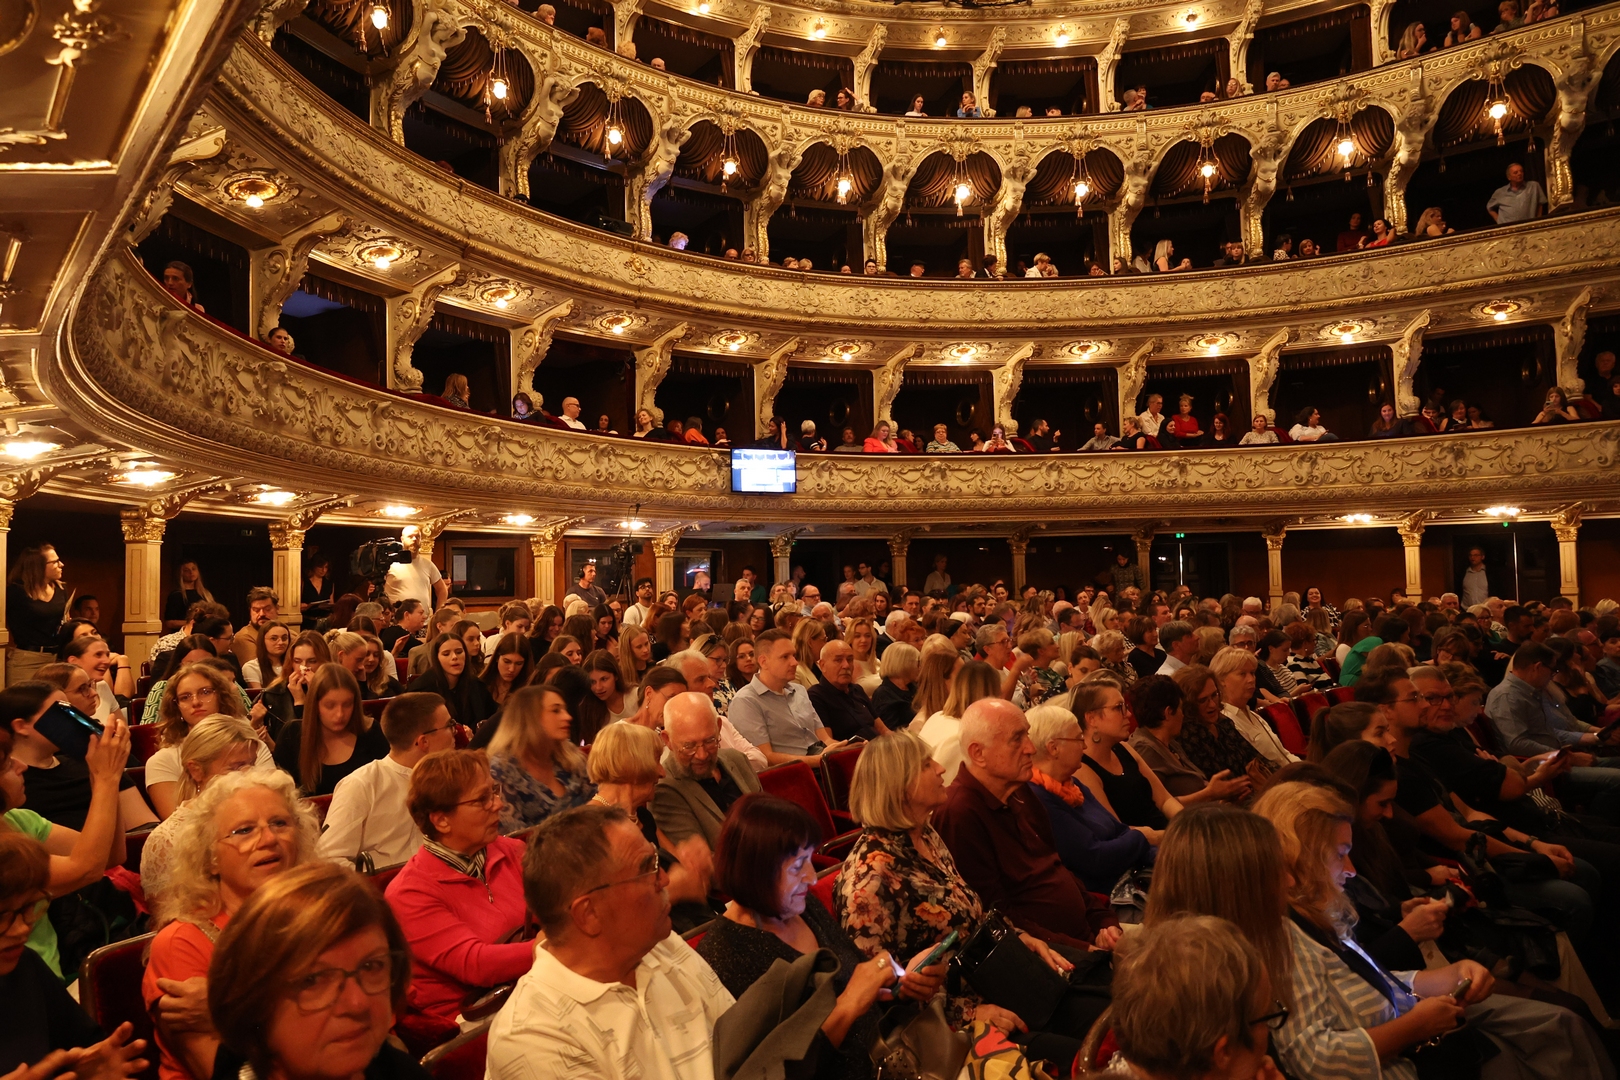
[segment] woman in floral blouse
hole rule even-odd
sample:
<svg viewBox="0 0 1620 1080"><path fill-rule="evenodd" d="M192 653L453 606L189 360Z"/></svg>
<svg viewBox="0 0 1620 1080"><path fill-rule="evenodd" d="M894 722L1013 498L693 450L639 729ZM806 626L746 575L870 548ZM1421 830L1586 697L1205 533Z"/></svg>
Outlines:
<svg viewBox="0 0 1620 1080"><path fill-rule="evenodd" d="M932 758L926 743L910 732L899 730L869 743L857 763L849 796L851 813L864 828L839 873L834 898L835 913L858 948L869 957L885 949L895 956L912 956L933 946L955 929L964 943L987 917L981 900L962 877L942 838L928 823L932 814L947 802L942 767ZM1027 1044L1030 1056L1071 1063L1088 1031L1081 1029L1022 1033L1023 1022L1009 1010L982 1000L966 983L947 987L946 1015L954 1026L978 1019ZM1039 939L1020 932L1022 942L1068 979L1075 966ZM1090 995L1094 1000L1105 985L1109 967L1099 963L1090 970L1104 981ZM1074 1011L1060 1005L1052 1026Z"/></svg>
<svg viewBox="0 0 1620 1080"><path fill-rule="evenodd" d="M1257 762L1262 776L1270 771L1255 749L1236 728L1232 721L1222 713L1220 693L1214 675L1204 665L1189 665L1176 672L1174 677L1186 701L1185 719L1178 739L1183 755L1209 777L1227 769L1233 778L1240 778L1249 771L1251 762Z"/></svg>
<svg viewBox="0 0 1620 1080"><path fill-rule="evenodd" d="M499 726L489 744L491 772L502 793L501 832L508 835L535 825L552 814L587 803L597 792L588 778L584 752L570 740L572 718L561 692L549 685L524 687L511 693L502 710Z"/></svg>

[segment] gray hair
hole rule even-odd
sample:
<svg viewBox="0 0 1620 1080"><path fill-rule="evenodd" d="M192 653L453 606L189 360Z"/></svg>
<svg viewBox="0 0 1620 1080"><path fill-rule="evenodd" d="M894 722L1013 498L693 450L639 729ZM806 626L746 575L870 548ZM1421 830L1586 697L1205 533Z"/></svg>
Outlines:
<svg viewBox="0 0 1620 1080"><path fill-rule="evenodd" d="M693 649L688 649L672 654L663 662L663 666L681 673L684 677L689 669L688 665L701 665L707 671L712 672L713 668L710 659L702 653Z"/></svg>
<svg viewBox="0 0 1620 1080"><path fill-rule="evenodd" d="M526 903L548 935L554 937L569 925L568 910L573 901L600 882L611 870L612 847L607 834L611 827L621 824L634 825L633 819L620 807L592 804L569 809L546 818L534 831L523 858L523 881Z"/></svg>
<svg viewBox="0 0 1620 1080"><path fill-rule="evenodd" d="M1246 624L1234 625L1228 636L1228 644L1235 644L1239 639L1246 638L1257 639L1259 635L1255 626Z"/></svg>
<svg viewBox="0 0 1620 1080"><path fill-rule="evenodd" d="M811 420L807 420L802 421L800 429L802 434L814 434L816 431L816 424Z"/></svg>
<svg viewBox="0 0 1620 1080"><path fill-rule="evenodd" d="M1180 620L1176 620L1165 624L1159 631L1158 636L1159 644L1167 649L1171 645L1193 633L1193 628L1190 623Z"/></svg>

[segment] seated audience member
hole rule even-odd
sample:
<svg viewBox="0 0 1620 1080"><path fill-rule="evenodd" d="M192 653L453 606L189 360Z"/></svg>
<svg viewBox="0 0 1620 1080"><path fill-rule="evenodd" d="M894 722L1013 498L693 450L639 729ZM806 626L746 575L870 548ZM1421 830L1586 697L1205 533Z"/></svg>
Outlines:
<svg viewBox="0 0 1620 1080"><path fill-rule="evenodd" d="M1085 750L1085 736L1073 713L1061 706L1039 706L1029 711L1030 736L1035 748L1030 790L1048 811L1053 844L1064 865L1093 891L1105 891L1124 873L1151 864L1157 831L1129 827L1113 814L1077 776ZM1081 695L1096 688L1089 684L1080 688Z"/></svg>
<svg viewBox="0 0 1620 1080"><path fill-rule="evenodd" d="M1239 441L1239 445L1275 445L1279 443L1277 433L1269 428L1269 419L1264 413L1253 416L1251 428Z"/></svg>
<svg viewBox="0 0 1620 1080"><path fill-rule="evenodd" d="M411 858L422 845L423 837L407 808L413 769L431 752L454 749L454 723L441 698L434 694L416 693L400 695L388 703L377 726L390 747L386 756L363 765L337 782L324 822L318 849L320 857L376 868L396 866Z"/></svg>
<svg viewBox="0 0 1620 1080"><path fill-rule="evenodd" d="M960 452L959 446L949 439L947 426L943 424L936 424L933 428L933 437L926 445L925 452L930 453L955 453Z"/></svg>
<svg viewBox="0 0 1620 1080"><path fill-rule="evenodd" d="M982 112L976 104L974 94L970 92L964 92L956 112L957 118L982 118Z"/></svg>
<svg viewBox="0 0 1620 1080"><path fill-rule="evenodd" d="M132 1026L125 1022L108 1038L63 986L60 974L52 970L34 949L23 947L30 934L46 921L45 910L51 894L52 857L40 842L19 832L0 831L0 942L0 990L4 991L7 1015L0 1043L0 1069L9 1077L31 1080L56 1075L68 1067L79 1080L127 1080L145 1073L148 1062L140 1056L147 1048L145 1040L131 1040Z"/></svg>
<svg viewBox="0 0 1620 1080"><path fill-rule="evenodd" d="M175 840L183 830L196 796L216 777L261 767L257 763L257 755L264 747L257 733L243 719L216 714L198 722L177 749L182 778L175 793L178 805L175 810L148 833L141 850L140 870L143 892L152 897L167 895Z"/></svg>
<svg viewBox="0 0 1620 1080"><path fill-rule="evenodd" d="M1216 412L1212 417L1208 447L1215 449L1228 448L1237 444L1239 440L1235 433L1231 431L1227 417L1224 413Z"/></svg>
<svg viewBox="0 0 1620 1080"><path fill-rule="evenodd" d="M1093 452L1110 450L1119 445L1120 440L1110 435L1102 422L1094 423L1092 438L1085 443L1078 449L1082 452Z"/></svg>
<svg viewBox="0 0 1620 1080"><path fill-rule="evenodd" d="M773 765L798 759L817 764L823 751L842 745L820 719L805 687L794 680L800 667L793 636L777 628L758 635L755 640L756 660L759 670L749 684L738 691L728 707L727 717L742 736L765 754L768 763Z"/></svg>
<svg viewBox="0 0 1620 1080"><path fill-rule="evenodd" d="M819 89L814 89L809 92L807 96L806 105L813 108L822 108L826 107L826 95L825 90Z"/></svg>
<svg viewBox="0 0 1620 1080"><path fill-rule="evenodd" d="M1140 422L1137 417L1126 416L1122 422L1122 437L1112 449L1116 450L1141 451L1159 449L1160 445L1156 437L1152 436L1141 430Z"/></svg>
<svg viewBox="0 0 1620 1080"><path fill-rule="evenodd" d="M1246 250L1241 240L1225 242L1222 249L1223 254L1212 264L1216 267L1229 267L1246 265L1248 261Z"/></svg>
<svg viewBox="0 0 1620 1080"><path fill-rule="evenodd" d="M1577 409L1570 405L1563 390L1555 386L1547 391L1543 408L1532 421L1532 424L1558 424L1570 422L1577 422L1583 419Z"/></svg>
<svg viewBox="0 0 1620 1080"><path fill-rule="evenodd" d="M145 705L139 718L131 717L132 721L143 724L159 723L159 707L170 678L183 667L206 660L218 659L220 655L212 640L204 634L183 634L171 648L158 658L153 669L155 680L147 692ZM205 625L214 621L211 617L198 625ZM246 694L241 694L242 700L246 702Z"/></svg>
<svg viewBox="0 0 1620 1080"><path fill-rule="evenodd" d="M865 453L893 453L898 452L898 447L891 433L890 425L886 422L879 422L865 441L862 448Z"/></svg>
<svg viewBox="0 0 1620 1080"><path fill-rule="evenodd" d="M1387 219L1379 217L1374 219L1371 225L1371 236L1363 238L1361 247L1365 249L1380 248L1388 245L1393 242L1395 236L1393 228Z"/></svg>
<svg viewBox="0 0 1620 1080"><path fill-rule="evenodd" d="M1110 911L1094 909L1083 884L1062 863L1052 844L1052 830L1045 810L1028 788L1034 756L1027 719L1011 702L996 698L977 702L964 713L961 735L963 763L936 818L939 830L969 885L984 901L997 908L1022 929L1047 942L1077 949L1111 949L1120 932Z"/></svg>
<svg viewBox="0 0 1620 1080"><path fill-rule="evenodd" d="M585 40L587 44L595 45L602 48L607 48L607 40L605 30L601 27L592 26L587 28Z"/></svg>
<svg viewBox="0 0 1620 1080"><path fill-rule="evenodd" d="M279 622L263 628L256 639L256 656L242 666L242 679L248 689L260 689L279 675L292 643L292 634L289 628Z"/></svg>
<svg viewBox="0 0 1620 1080"><path fill-rule="evenodd" d="M174 843L168 891L154 900L157 935L151 944L141 989L144 1004L155 1016L161 1080L212 1077L220 1038L208 1023L190 1014L183 1006L200 988L178 985L194 979L206 979L219 933L255 890L282 873L314 858L319 826L309 805L299 798L291 776L276 770L255 770L218 777L196 798Z"/></svg>
<svg viewBox="0 0 1620 1080"><path fill-rule="evenodd" d="M1517 162L1508 166L1506 173L1508 183L1495 190L1488 200L1487 211L1497 224L1507 224L1533 220L1541 216L1547 201L1542 187L1538 181L1526 179L1524 167Z"/></svg>
<svg viewBox="0 0 1620 1080"><path fill-rule="evenodd" d="M1431 207L1423 211L1412 231L1414 237L1424 238L1441 236L1450 234L1455 231L1446 225L1440 207Z"/></svg>
<svg viewBox="0 0 1620 1080"><path fill-rule="evenodd" d="M199 314L205 314L205 308L195 301L193 290L194 282L193 270L188 264L178 261L170 261L165 267L161 276L162 287L176 300Z"/></svg>
<svg viewBox="0 0 1620 1080"><path fill-rule="evenodd" d="M181 761L180 746L194 725L214 715L226 715L246 720L247 714L230 679L211 660L185 666L167 683L159 707L159 748L145 763L146 796L159 818L168 818L178 804L180 787L185 774ZM258 767L269 768L275 765L269 748L261 742L257 754Z"/></svg>
<svg viewBox="0 0 1620 1080"><path fill-rule="evenodd" d="M964 877L932 821L949 798L940 766L930 757L926 744L908 732L896 732L871 743L857 763L850 789L850 811L863 830L841 869L834 894L835 909L843 929L868 958L886 950L895 957L911 957L930 950L952 930L966 940L985 922L990 910ZM977 1019L1025 1045L1030 1056L1054 1062L1073 1062L1087 1032L1105 1005L1109 968L1102 955L1050 946L1018 919L1018 939L1071 985L1048 1021L1034 1029L1009 1009L984 1000L964 982L952 979L947 988L945 1011L953 1026Z"/></svg>
<svg viewBox="0 0 1620 1080"><path fill-rule="evenodd" d="M279 675L267 686L247 714L255 726L262 725L273 740L287 723L302 718L309 683L319 666L330 663L330 654L323 636L315 631L304 631L295 637ZM221 707L218 711L229 711Z"/></svg>
<svg viewBox="0 0 1620 1080"><path fill-rule="evenodd" d="M524 895L546 938L533 952L533 967L520 978L509 1002L497 1015L488 1033L487 1080L524 1080L537 1076L586 1076L622 1080L644 1077L695 1078L712 1076L714 1026L735 1001L704 960L672 931L666 885L657 850L628 815L616 807L594 805L570 810L545 821L534 834L524 858Z"/></svg>
<svg viewBox="0 0 1620 1080"><path fill-rule="evenodd" d="M1336 241L1336 250L1340 252L1359 250L1362 246L1366 237L1366 227L1364 223L1363 215L1359 212L1353 212L1350 216L1347 229L1338 234Z"/></svg>
<svg viewBox="0 0 1620 1080"><path fill-rule="evenodd" d="M34 770L20 758L12 758L15 742L11 726L0 728L0 836L19 832L45 847L49 870L42 888L50 901L95 884L109 868L123 864L127 856L119 803L119 786L129 751L128 726L114 722L103 736L92 736L87 753L75 761L83 766L80 778L88 801L79 830L58 824L28 808L22 773ZM0 692L0 709L33 723L62 698L51 686L36 680L26 680ZM18 928L26 921L29 928L21 937L59 981L63 974L57 933L47 911L41 910L35 920L18 919ZM75 970L70 956L69 973Z"/></svg>
<svg viewBox="0 0 1620 1080"><path fill-rule="evenodd" d="M1316 659L1318 643L1316 631L1305 622L1295 622L1287 628L1290 650L1286 663L1287 669L1304 692L1316 691L1327 692L1334 684L1333 679Z"/></svg>
<svg viewBox="0 0 1620 1080"><path fill-rule="evenodd" d="M1309 443L1338 441L1338 437L1321 425L1321 416L1319 410L1308 405L1297 414L1295 423L1289 432L1289 438L1295 442Z"/></svg>
<svg viewBox="0 0 1620 1080"><path fill-rule="evenodd" d="M1218 651L1210 662L1209 671L1217 681L1222 702L1222 713L1272 770L1299 760L1285 748L1271 726L1249 707L1256 693L1256 674L1258 659L1255 654L1237 646L1226 646Z"/></svg>
<svg viewBox="0 0 1620 1080"><path fill-rule="evenodd" d="M487 689L471 669L472 658L465 640L453 632L441 632L430 641L426 649L427 667L406 686L407 692L423 692L439 694L457 723L470 728L475 728L495 713L495 708ZM572 661L578 663L582 656Z"/></svg>
<svg viewBox="0 0 1620 1080"><path fill-rule="evenodd" d="M1158 641L1165 651L1165 659L1152 674L1174 676L1194 660L1198 651L1198 642L1191 624L1178 618L1158 629Z"/></svg>
<svg viewBox="0 0 1620 1080"><path fill-rule="evenodd" d="M470 386L466 375L461 373L452 373L447 378L440 396L450 405L459 409L470 410Z"/></svg>
<svg viewBox="0 0 1620 1080"><path fill-rule="evenodd" d="M539 415L536 411L533 400L529 394L520 392L513 396L511 407L511 419L521 422L527 422L537 419Z"/></svg>
<svg viewBox="0 0 1620 1080"><path fill-rule="evenodd" d="M819 659L822 680L807 691L809 699L822 725L841 743L856 737L869 741L888 730L879 718L865 690L855 682L855 654L851 646L840 640L832 640L821 647Z"/></svg>
<svg viewBox="0 0 1620 1080"><path fill-rule="evenodd" d="M1481 1076L1609 1078L1615 1073L1602 1046L1571 1011L1537 1001L1491 994L1495 981L1489 970L1472 959L1395 975L1379 966L1356 941L1354 909L1344 892L1344 882L1354 873L1350 860L1354 811L1337 793L1325 788L1298 782L1273 785L1256 801L1255 812L1273 825L1284 871L1296 1011L1278 1031L1279 1059L1291 1075L1319 1075L1335 1061L1357 1072L1379 1069L1380 1060L1412 1049L1467 1022L1479 1044L1496 1050ZM1417 1076L1409 1061L1400 1075Z"/></svg>
<svg viewBox="0 0 1620 1080"><path fill-rule="evenodd" d="M1140 1080L1210 1080L1221 1077L1267 1080L1280 1076L1268 1052L1270 1032L1286 1021L1288 1010L1279 1006L1276 987L1259 952L1230 921L1207 916L1177 915L1161 921L1151 934L1139 934L1121 943L1116 961L1111 1026L1120 1057Z"/></svg>
<svg viewBox="0 0 1620 1080"><path fill-rule="evenodd" d="M514 692L503 709L489 746L490 770L505 800L501 812L501 830L508 834L533 826L549 815L586 802L595 794L587 775L585 756L571 739L573 719L562 691L550 684L529 686Z"/></svg>
<svg viewBox="0 0 1620 1080"><path fill-rule="evenodd" d="M1296 258L1300 259L1313 258L1320 254L1320 250L1314 239L1309 238L1305 238L1300 241Z"/></svg>
<svg viewBox="0 0 1620 1080"><path fill-rule="evenodd" d="M1181 803L1169 794L1150 767L1145 765L1127 742L1131 728L1120 689L1103 681L1077 686L1072 699L1085 740L1082 755L1075 774L1109 813L1126 824L1143 828L1149 840L1155 839L1169 819L1181 811Z"/></svg>
<svg viewBox="0 0 1620 1080"><path fill-rule="evenodd" d="M935 759L945 770L945 783L953 783L962 763L963 746L960 739L965 713L975 702L1001 696L1002 678L991 664L981 661L969 661L962 664L951 679L948 696L939 710L923 719L919 726L914 718L911 727L930 749ZM992 628L986 627L979 632L987 637ZM997 640L1004 643L1004 630Z"/></svg>
<svg viewBox="0 0 1620 1080"><path fill-rule="evenodd" d="M1189 258L1184 257L1178 262L1174 262L1174 244L1168 239L1162 239L1156 244L1153 260L1153 269L1159 272L1169 272L1189 270L1193 267Z"/></svg>
<svg viewBox="0 0 1620 1080"><path fill-rule="evenodd" d="M840 443L831 450L836 453L864 453L863 443L856 439L853 428L846 427L842 430ZM920 277L921 273L913 273L912 277Z"/></svg>
<svg viewBox="0 0 1620 1080"><path fill-rule="evenodd" d="M915 647L904 641L891 643L883 652L879 665L880 683L871 696L871 704L879 722L889 731L899 730L909 726L915 714L914 694L922 665L921 654Z"/></svg>
<svg viewBox="0 0 1620 1080"><path fill-rule="evenodd" d="M254 895L220 939L209 985L209 1010L220 1040L216 1075L223 1077L276 1077L282 1080L325 1080L336 1076L426 1080L428 1075L411 1056L388 1041L395 1014L404 1007L411 976L405 937L384 900L358 874L317 862L280 876Z"/></svg>
<svg viewBox="0 0 1620 1080"><path fill-rule="evenodd" d="M881 1013L876 1004L891 997L899 959L880 949L868 959L811 891L817 874L810 858L821 838L819 829L806 810L786 800L761 793L741 799L725 823L715 849L716 887L732 898L723 915L696 948L732 995L740 997L779 961L792 965L804 954L826 949L838 962L832 979L835 996L822 994L793 1014L793 1022L815 1027L816 1034L799 1065L814 1077L873 1077L877 1072L869 1054L878 1037ZM946 967L942 961L925 971L907 971L895 989L901 995L927 1002L943 985ZM912 963L926 959L926 949Z"/></svg>
<svg viewBox="0 0 1620 1080"><path fill-rule="evenodd" d="M321 667L310 682L305 718L285 725L278 737L274 754L275 764L296 778L302 791L310 797L332 794L338 782L366 764L387 756L390 747L378 724L363 711L358 683L349 671L335 662Z"/></svg>
<svg viewBox="0 0 1620 1080"><path fill-rule="evenodd" d="M828 449L826 440L818 437L816 425L813 420L806 420L801 423L801 433L797 446L798 453L824 452Z"/></svg>
<svg viewBox="0 0 1620 1080"><path fill-rule="evenodd" d="M1173 678L1161 674L1143 678L1130 688L1129 700L1136 727L1125 745L1182 807L1210 800L1244 801L1251 792L1251 781L1241 772L1234 776L1230 770L1223 770L1210 777L1184 754L1179 737L1186 724L1187 707L1181 689ZM1076 701L1082 696L1083 687L1076 690Z"/></svg>
<svg viewBox="0 0 1620 1080"><path fill-rule="evenodd" d="M108 675L116 660L105 641L93 632L93 624L79 623L90 628L85 633L77 633L57 650L58 659L86 673L91 680L90 687L96 696L95 707L87 711L94 719L105 722L112 717L128 722L129 718L120 704ZM120 677L126 697L133 693L134 685L127 677Z"/></svg>
<svg viewBox="0 0 1620 1080"><path fill-rule="evenodd" d="M664 736L667 747L662 760L664 774L653 793L652 812L658 827L676 845L698 835L712 847L731 805L744 795L761 789L758 779L747 759L738 751L721 746L718 717L708 696L690 691L673 697L664 708Z"/></svg>
<svg viewBox="0 0 1620 1080"><path fill-rule="evenodd" d="M530 969L534 953L533 942L515 939L525 924L522 841L501 835L502 790L490 774L488 757L481 751L443 750L428 755L413 769L406 804L424 843L386 887L387 901L406 933L414 975L408 998L411 1010L451 1021L468 1004L487 990L511 982Z"/></svg>
<svg viewBox="0 0 1620 1080"><path fill-rule="evenodd" d="M1518 28L1525 25L1526 20L1522 17L1518 0L1503 0L1498 5L1499 23L1492 29L1491 33L1500 33Z"/></svg>
<svg viewBox="0 0 1620 1080"><path fill-rule="evenodd" d="M1596 766L1613 764L1615 758L1594 758L1601 744L1597 732L1583 731L1566 707L1548 691L1556 656L1548 647L1529 639L1513 652L1506 675L1486 698L1485 714L1492 724L1502 751L1526 759L1538 757L1552 750L1567 749L1572 768L1559 779L1560 788L1568 797L1588 804L1594 812L1613 822L1620 818L1620 769Z"/></svg>

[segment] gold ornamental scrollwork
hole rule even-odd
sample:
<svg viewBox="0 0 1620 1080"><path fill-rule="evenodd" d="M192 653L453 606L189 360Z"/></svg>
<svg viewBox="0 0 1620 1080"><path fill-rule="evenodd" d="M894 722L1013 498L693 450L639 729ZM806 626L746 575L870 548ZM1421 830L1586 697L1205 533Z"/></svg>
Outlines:
<svg viewBox="0 0 1620 1080"><path fill-rule="evenodd" d="M167 523L164 517L150 514L139 508L126 508L120 512L120 522L123 538L126 543L162 543Z"/></svg>

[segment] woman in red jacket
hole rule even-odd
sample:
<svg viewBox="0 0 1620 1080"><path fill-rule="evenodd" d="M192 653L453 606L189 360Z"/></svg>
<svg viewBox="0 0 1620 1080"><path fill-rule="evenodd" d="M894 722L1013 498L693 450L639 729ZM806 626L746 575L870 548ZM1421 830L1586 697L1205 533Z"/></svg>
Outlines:
<svg viewBox="0 0 1620 1080"><path fill-rule="evenodd" d="M482 751L447 750L429 754L413 770L407 807L426 841L386 889L386 897L406 933L414 963L408 998L410 1009L449 1021L490 988L513 982L531 968L533 943L519 938L526 921L521 866L524 843L500 834L501 795Z"/></svg>

